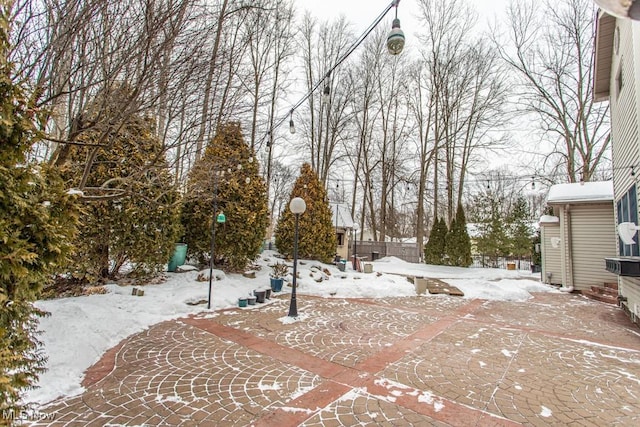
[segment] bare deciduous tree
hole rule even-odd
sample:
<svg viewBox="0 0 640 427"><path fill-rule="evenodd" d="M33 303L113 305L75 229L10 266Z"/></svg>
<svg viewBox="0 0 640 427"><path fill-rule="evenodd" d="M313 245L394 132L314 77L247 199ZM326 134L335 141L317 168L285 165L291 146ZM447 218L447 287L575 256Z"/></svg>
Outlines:
<svg viewBox="0 0 640 427"><path fill-rule="evenodd" d="M502 39L494 41L503 58L517 74L519 107L525 112L532 113L539 121L544 138L554 147L551 153L542 155L549 168L562 168L568 182L589 181L606 158L610 144L608 105L594 103L592 81L594 55L595 9L590 0L534 1L512 1L508 9L510 46L502 46Z"/></svg>

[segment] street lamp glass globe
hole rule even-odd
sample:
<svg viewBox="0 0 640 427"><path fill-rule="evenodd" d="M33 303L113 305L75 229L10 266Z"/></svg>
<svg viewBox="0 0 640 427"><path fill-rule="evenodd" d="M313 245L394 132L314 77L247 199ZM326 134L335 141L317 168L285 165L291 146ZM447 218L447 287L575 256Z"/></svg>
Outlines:
<svg viewBox="0 0 640 427"><path fill-rule="evenodd" d="M625 18L630 18L634 20L640 20L640 0L594 0L596 4L606 12L614 16Z"/></svg>
<svg viewBox="0 0 640 427"><path fill-rule="evenodd" d="M391 55L396 55L400 54L403 50L405 42L405 37L403 32L400 27L400 20L397 18L395 18L392 25L392 29L388 36L387 41L387 46L388 50Z"/></svg>
<svg viewBox="0 0 640 427"><path fill-rule="evenodd" d="M353 226L353 230L356 231L360 228L359 227L357 223L354 223Z"/></svg>
<svg viewBox="0 0 640 427"><path fill-rule="evenodd" d="M292 199L289 206L290 210L293 214L300 214L304 213L306 209L306 205L305 201L301 198L297 197Z"/></svg>

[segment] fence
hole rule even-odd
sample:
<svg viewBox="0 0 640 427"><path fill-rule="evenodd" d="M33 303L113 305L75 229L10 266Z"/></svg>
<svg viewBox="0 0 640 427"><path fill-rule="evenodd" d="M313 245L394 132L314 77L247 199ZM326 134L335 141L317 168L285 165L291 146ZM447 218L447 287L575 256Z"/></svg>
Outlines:
<svg viewBox="0 0 640 427"><path fill-rule="evenodd" d="M471 267L478 268L496 268L507 269L509 264L515 264L515 269L520 270L532 270L532 261L530 257L515 258L511 257L494 257L487 255L472 255L473 263Z"/></svg>
<svg viewBox="0 0 640 427"><path fill-rule="evenodd" d="M421 253L418 249L416 243L390 242L356 241L356 250L359 256L364 257L368 260L374 261L380 258L388 256L393 256L408 262L417 263L421 261ZM353 253L353 242L349 242L349 254Z"/></svg>

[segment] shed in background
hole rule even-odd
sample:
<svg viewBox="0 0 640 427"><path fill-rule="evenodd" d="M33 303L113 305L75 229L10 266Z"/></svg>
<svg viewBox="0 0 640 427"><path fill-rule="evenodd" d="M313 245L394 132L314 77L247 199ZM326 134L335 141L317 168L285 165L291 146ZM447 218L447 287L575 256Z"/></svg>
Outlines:
<svg viewBox="0 0 640 427"><path fill-rule="evenodd" d="M546 203L553 208L553 215L545 216L540 219L541 228L542 280L546 283L561 285L565 291L577 291L590 295L598 290L593 288L604 287L605 283L617 282L617 277L606 270L605 258L616 255L616 233L613 200L613 183L609 181L561 184L551 186Z"/></svg>

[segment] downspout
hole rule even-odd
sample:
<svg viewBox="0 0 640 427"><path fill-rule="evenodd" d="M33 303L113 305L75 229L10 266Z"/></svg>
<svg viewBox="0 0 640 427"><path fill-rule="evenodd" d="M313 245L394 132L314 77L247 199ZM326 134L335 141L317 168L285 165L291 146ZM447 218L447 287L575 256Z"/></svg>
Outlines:
<svg viewBox="0 0 640 427"><path fill-rule="evenodd" d="M574 288L573 283L573 276L572 253L572 238L571 229L570 206L569 204L565 204L564 209L564 216L566 232L566 237L567 241L566 243L567 253L565 257L566 267L566 274L565 272L566 281L569 282L567 287L567 283L563 283L563 286L558 290L568 293L573 292Z"/></svg>

